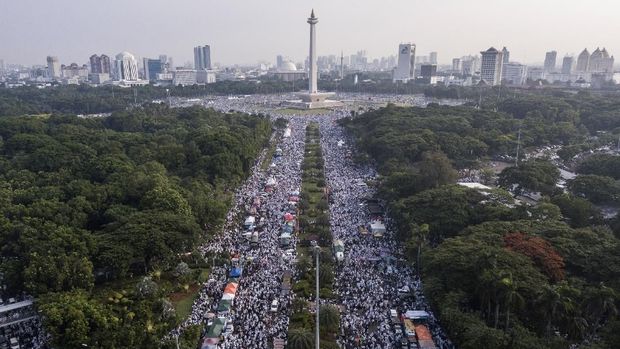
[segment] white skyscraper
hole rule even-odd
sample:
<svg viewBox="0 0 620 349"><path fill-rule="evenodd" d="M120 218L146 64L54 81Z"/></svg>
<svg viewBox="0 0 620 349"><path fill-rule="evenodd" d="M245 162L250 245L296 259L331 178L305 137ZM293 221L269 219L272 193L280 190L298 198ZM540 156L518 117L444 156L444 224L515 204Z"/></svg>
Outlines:
<svg viewBox="0 0 620 349"><path fill-rule="evenodd" d="M452 72L455 73L461 73L461 59L459 58L454 58L452 61Z"/></svg>
<svg viewBox="0 0 620 349"><path fill-rule="evenodd" d="M499 51L493 47L492 47L485 51L481 51L481 67L480 71L481 75L481 79L486 83L490 85L499 85L501 82L503 62L503 54Z"/></svg>
<svg viewBox="0 0 620 349"><path fill-rule="evenodd" d="M577 59L576 71L579 72L588 72L589 70L590 58L590 54L587 49L584 49L579 55Z"/></svg>
<svg viewBox="0 0 620 349"><path fill-rule="evenodd" d="M120 53L116 57L115 64L116 76L116 80L121 81L138 81L138 71L137 62L134 56L130 53L125 51Z"/></svg>
<svg viewBox="0 0 620 349"><path fill-rule="evenodd" d="M523 85L526 79L527 73L527 66L516 62L511 62L509 63L503 64L502 71L502 78L507 84L516 85Z"/></svg>
<svg viewBox="0 0 620 349"><path fill-rule="evenodd" d="M408 81L414 79L415 61L415 51L416 47L415 44L409 43L399 44L398 61L397 66L394 71L393 76L393 81L396 82L398 81L406 83Z"/></svg>
<svg viewBox="0 0 620 349"><path fill-rule="evenodd" d="M548 51L550 52L546 52L544 64L544 68L545 72L554 72L556 67L557 55L557 51Z"/></svg>
<svg viewBox="0 0 620 349"><path fill-rule="evenodd" d="M573 72L575 68L575 60L573 56L566 56L563 58L562 67L562 74L568 74L566 75L573 73Z"/></svg>
<svg viewBox="0 0 620 349"><path fill-rule="evenodd" d="M438 53L436 52L430 52L429 57L430 64L437 64L438 58Z"/></svg>
<svg viewBox="0 0 620 349"><path fill-rule="evenodd" d="M208 69L208 70L212 69L211 61L210 48L209 44L204 46L199 46L194 48L194 66L196 70Z"/></svg>

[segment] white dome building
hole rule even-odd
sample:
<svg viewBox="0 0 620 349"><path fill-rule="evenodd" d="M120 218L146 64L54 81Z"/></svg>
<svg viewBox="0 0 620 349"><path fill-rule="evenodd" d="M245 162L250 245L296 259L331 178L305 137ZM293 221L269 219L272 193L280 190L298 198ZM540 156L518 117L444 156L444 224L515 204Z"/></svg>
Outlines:
<svg viewBox="0 0 620 349"><path fill-rule="evenodd" d="M279 68L279 71L284 72L298 71L296 66L293 62L289 61L284 61Z"/></svg>
<svg viewBox="0 0 620 349"><path fill-rule="evenodd" d="M131 53L125 51L116 55L115 64L116 76L116 80L123 81L138 81L138 73L137 62L135 58Z"/></svg>

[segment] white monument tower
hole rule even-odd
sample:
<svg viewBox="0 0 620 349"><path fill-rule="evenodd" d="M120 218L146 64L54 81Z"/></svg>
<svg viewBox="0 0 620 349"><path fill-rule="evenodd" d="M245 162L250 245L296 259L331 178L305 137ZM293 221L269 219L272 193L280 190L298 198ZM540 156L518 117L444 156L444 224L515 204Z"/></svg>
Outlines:
<svg viewBox="0 0 620 349"><path fill-rule="evenodd" d="M310 24L310 35L309 58L309 73L308 77L309 81L308 92L299 95L302 101L288 101L284 104L291 107L306 109L325 108L343 106L342 102L327 99L327 98L336 94L332 92L326 92L320 93L317 86L318 76L316 44L316 32L315 25L319 22L312 9L311 16L307 19L307 23Z"/></svg>
<svg viewBox="0 0 620 349"><path fill-rule="evenodd" d="M313 94L318 93L317 84L317 76L318 78L317 69L316 42L316 33L315 26L318 22L318 18L316 17L312 8L311 15L306 22L310 25L310 35L309 58L309 94Z"/></svg>

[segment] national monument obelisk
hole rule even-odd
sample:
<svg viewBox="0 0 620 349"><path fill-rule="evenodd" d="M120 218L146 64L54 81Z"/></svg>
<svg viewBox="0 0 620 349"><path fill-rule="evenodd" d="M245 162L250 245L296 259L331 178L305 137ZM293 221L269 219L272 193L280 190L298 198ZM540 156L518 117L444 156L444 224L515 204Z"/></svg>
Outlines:
<svg viewBox="0 0 620 349"><path fill-rule="evenodd" d="M317 71L316 41L316 31L315 26L318 22L318 18L315 17L314 11L312 8L311 15L306 22L310 25L310 35L309 58L309 94L313 94L318 93L317 84L317 80L318 76Z"/></svg>
<svg viewBox="0 0 620 349"><path fill-rule="evenodd" d="M317 86L318 76L316 40L316 30L315 26L318 22L318 19L314 13L313 9L310 16L307 20L307 23L310 24L310 43L309 47L308 92L300 94L301 101L290 101L286 102L286 105L293 107L304 109L327 108L332 107L343 106L342 102L333 100L327 100L328 97L336 95L332 92L326 92L320 93Z"/></svg>

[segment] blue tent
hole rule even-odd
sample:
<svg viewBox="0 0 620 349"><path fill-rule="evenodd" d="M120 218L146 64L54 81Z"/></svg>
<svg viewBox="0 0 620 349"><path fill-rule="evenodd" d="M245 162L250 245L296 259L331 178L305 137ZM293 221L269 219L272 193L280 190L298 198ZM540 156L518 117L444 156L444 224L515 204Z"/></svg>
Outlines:
<svg viewBox="0 0 620 349"><path fill-rule="evenodd" d="M241 277L243 268L238 267L234 267L230 272L229 276L234 278L238 278Z"/></svg>

